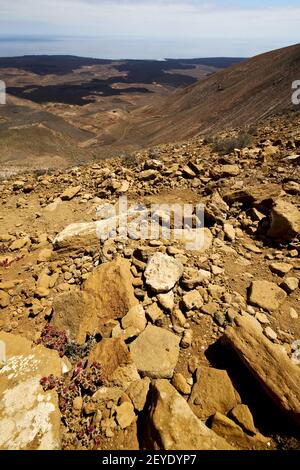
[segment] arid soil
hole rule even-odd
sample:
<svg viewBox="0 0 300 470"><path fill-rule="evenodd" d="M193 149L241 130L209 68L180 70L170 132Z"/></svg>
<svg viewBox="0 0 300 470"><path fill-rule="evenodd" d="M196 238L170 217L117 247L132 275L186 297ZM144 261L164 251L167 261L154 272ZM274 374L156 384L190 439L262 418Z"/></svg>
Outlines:
<svg viewBox="0 0 300 470"><path fill-rule="evenodd" d="M300 402L300 312L299 308L300 254L299 114L292 113L274 117L258 125L170 144L164 144L134 153L65 169L49 171L24 171L17 175L4 174L0 182L0 333L2 361L0 372L0 449L203 449L270 450L299 448ZM186 238L201 234L202 244L190 247ZM159 230L160 236L142 236L149 225ZM128 210L118 211L121 196L128 197ZM195 210L202 203L205 216L205 228ZM188 207L194 208L184 221L177 215ZM161 232L171 220L169 232L164 236Z"/></svg>

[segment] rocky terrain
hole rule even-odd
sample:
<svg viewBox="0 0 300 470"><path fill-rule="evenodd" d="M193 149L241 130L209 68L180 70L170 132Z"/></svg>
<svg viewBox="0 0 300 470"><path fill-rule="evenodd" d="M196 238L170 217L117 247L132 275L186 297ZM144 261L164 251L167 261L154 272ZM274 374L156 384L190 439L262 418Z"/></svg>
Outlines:
<svg viewBox="0 0 300 470"><path fill-rule="evenodd" d="M299 308L300 252L299 114L276 116L255 128L236 129L204 138L196 137L181 143L160 145L147 150L63 170L28 172L0 179L0 397L0 449L142 449L255 450L300 449L300 312ZM196 212L188 214L184 223L176 215L187 204L203 204L206 226L202 227ZM162 237L167 215L163 206L149 213L152 204L169 204L172 208L171 239ZM120 204L119 196L128 196L128 226L124 227L123 212L113 212ZM150 223L162 236L143 239L142 230ZM193 249L185 242L197 233L202 236L202 244Z"/></svg>

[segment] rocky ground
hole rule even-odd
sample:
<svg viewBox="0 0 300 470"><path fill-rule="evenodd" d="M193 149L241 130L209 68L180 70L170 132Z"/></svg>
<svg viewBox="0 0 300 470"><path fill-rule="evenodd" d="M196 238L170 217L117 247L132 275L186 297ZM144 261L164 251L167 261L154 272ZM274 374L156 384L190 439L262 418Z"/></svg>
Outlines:
<svg viewBox="0 0 300 470"><path fill-rule="evenodd" d="M300 447L300 321L299 314L300 248L299 119L279 117L256 129L247 129L247 146L242 142L240 130L172 145L168 144L121 159L117 158L63 171L26 173L0 180L0 360L0 449L291 449ZM141 232L149 222L150 204L176 204L172 211L171 230L172 239L157 238L142 239ZM119 197L126 195L130 204L140 205L128 211L129 235L124 239L122 217L112 215L112 207L119 207ZM204 204L205 228L201 227L196 213L188 214L184 224L175 216L186 204ZM161 207L151 213L152 225L162 231L167 219L165 209ZM203 236L203 245L191 250L186 241L191 234ZM147 218L136 224L136 217L146 214Z"/></svg>

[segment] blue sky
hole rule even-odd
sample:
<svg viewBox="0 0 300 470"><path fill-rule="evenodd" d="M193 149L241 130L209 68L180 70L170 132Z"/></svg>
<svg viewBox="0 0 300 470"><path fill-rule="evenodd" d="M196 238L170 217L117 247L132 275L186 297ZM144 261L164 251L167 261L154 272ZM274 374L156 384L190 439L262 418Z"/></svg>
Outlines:
<svg viewBox="0 0 300 470"><path fill-rule="evenodd" d="M247 56L299 42L300 18L300 0L268 0L262 1L252 0L138 0L0 0L0 36L7 36L66 36L99 37L113 40L158 42L170 45L164 51L170 50L169 56L175 56L178 45L186 44L186 48L199 45L189 54L187 49L186 56L193 55L199 50L198 56L226 55L237 56Z"/></svg>

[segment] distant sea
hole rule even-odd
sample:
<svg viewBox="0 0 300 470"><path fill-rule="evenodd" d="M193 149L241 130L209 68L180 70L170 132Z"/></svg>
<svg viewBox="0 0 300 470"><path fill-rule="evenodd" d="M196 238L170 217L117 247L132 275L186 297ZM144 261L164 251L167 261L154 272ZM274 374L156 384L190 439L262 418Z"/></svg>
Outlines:
<svg viewBox="0 0 300 470"><path fill-rule="evenodd" d="M132 39L100 37L90 38L68 37L0 37L0 57L7 57L27 55L41 55L45 54L54 55L58 54L65 55L76 55L76 56L118 60L119 59L148 59L159 60L165 57L172 58L189 58L196 57L203 48L191 41L182 41L152 40L140 38Z"/></svg>
<svg viewBox="0 0 300 470"><path fill-rule="evenodd" d="M271 43L262 45L259 41L251 43L251 55L249 51L249 41L236 39L211 38L205 39L196 38L180 39L156 39L113 37L55 37L51 36L41 37L33 36L20 37L13 36L9 37L0 35L0 57L7 57L27 55L41 55L45 54L54 55L74 55L85 57L108 59L148 59L159 60L165 58L227 57L245 57L276 48L277 44ZM277 45L282 48L282 43Z"/></svg>

